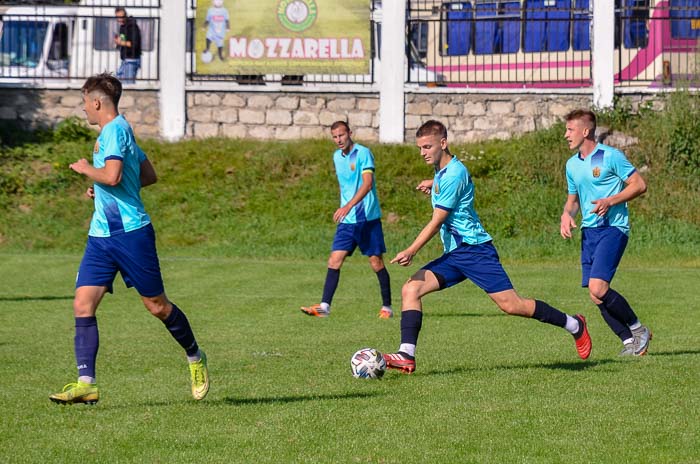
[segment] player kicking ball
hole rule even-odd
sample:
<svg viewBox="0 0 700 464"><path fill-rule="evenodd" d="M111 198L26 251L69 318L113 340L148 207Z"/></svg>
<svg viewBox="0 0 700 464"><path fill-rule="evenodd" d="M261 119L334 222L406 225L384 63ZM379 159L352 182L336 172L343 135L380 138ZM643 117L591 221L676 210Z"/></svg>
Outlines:
<svg viewBox="0 0 700 464"><path fill-rule="evenodd" d="M157 178L153 166L136 143L132 129L124 117L118 113L118 104L123 88L118 79L106 73L88 78L81 90L87 119L90 124L97 124L101 130L94 148L92 164L82 158L69 166L73 171L84 175L95 183L86 192L94 201L95 210L91 220L86 248L79 268L73 305L75 320L75 334L74 343L78 374L77 382L66 385L61 392L50 395L50 400L58 404L95 403L99 400L95 369L99 340L96 310L105 293L111 292L116 273L120 272L127 287L135 287L148 311L163 322L166 328L185 351L189 364L192 396L197 400L203 399L210 389L206 355L199 348L186 316L165 294L155 243L155 233L140 197L140 189L156 182Z"/></svg>
<svg viewBox="0 0 700 464"><path fill-rule="evenodd" d="M415 352L423 317L422 298L427 294L448 288L468 279L484 290L504 313L531 318L563 328L573 335L578 354L581 359L587 359L590 355L592 346L583 315L570 316L539 300L523 298L516 292L501 264L491 237L484 229L474 208L474 185L467 169L448 149L447 128L439 121L431 120L422 125L416 133L416 143L425 162L436 170L434 179L422 181L416 189L431 195L433 210L432 218L409 247L396 255L390 262L405 266L411 265L415 255L439 232L444 246L444 254L418 271L403 285L402 292L401 342L397 353L384 354L387 367L409 374L416 370Z"/></svg>

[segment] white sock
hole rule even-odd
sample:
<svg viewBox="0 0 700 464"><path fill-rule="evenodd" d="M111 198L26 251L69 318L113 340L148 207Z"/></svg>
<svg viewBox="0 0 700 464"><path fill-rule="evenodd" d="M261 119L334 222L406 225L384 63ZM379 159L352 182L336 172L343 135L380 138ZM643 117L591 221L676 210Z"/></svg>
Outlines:
<svg viewBox="0 0 700 464"><path fill-rule="evenodd" d="M408 344L402 343L401 345L400 343L399 351L407 354L412 357L415 357L415 353L416 345L412 344Z"/></svg>
<svg viewBox="0 0 700 464"><path fill-rule="evenodd" d="M629 325L629 327L631 330L635 330L640 328L643 325L639 322L641 321L636 320L633 324Z"/></svg>
<svg viewBox="0 0 700 464"><path fill-rule="evenodd" d="M95 379L94 377L86 376L79 376L78 379L79 382L90 384L94 384L95 383Z"/></svg>
<svg viewBox="0 0 700 464"><path fill-rule="evenodd" d="M325 312L330 312L330 306L329 304L325 302L321 302L320 305L322 310L327 311Z"/></svg>
<svg viewBox="0 0 700 464"><path fill-rule="evenodd" d="M572 334L572 335L577 333L580 329L580 325L579 320L567 314L566 316L567 318L565 326L565 329Z"/></svg>

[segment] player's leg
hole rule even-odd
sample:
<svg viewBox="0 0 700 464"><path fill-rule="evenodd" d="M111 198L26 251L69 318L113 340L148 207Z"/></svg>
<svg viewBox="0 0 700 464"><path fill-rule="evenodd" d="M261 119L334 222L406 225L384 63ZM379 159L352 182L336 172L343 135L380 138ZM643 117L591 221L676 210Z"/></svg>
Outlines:
<svg viewBox="0 0 700 464"><path fill-rule="evenodd" d="M495 302L502 311L508 314L535 319L541 322L549 324L566 329L574 338L577 351L581 359L587 359L590 355L592 347L585 320L583 316L579 314L573 316L559 310L540 300L536 300L522 297L513 289L509 289L493 293L488 293L489 297Z"/></svg>
<svg viewBox="0 0 700 464"><path fill-rule="evenodd" d="M89 237L84 255L79 268L73 305L73 310L75 321L74 349L78 374L78 382L66 384L61 392L50 395L51 401L61 404L69 404L80 403L95 404L99 399L99 393L96 383L95 367L99 344L99 334L96 313L97 307L107 291L111 292L113 281L117 271L116 265L105 252L104 246L108 239Z"/></svg>
<svg viewBox="0 0 700 464"><path fill-rule="evenodd" d="M402 290L401 335L401 342L397 352L384 355L388 367L409 374L416 370L415 355L418 338L422 325L423 314L422 309L422 297L430 293L438 291L442 288L441 281L433 271L423 268L417 272L403 285Z"/></svg>
<svg viewBox="0 0 700 464"><path fill-rule="evenodd" d="M117 257L119 268L126 285L135 287L141 297L144 305L149 312L163 322L166 328L186 353L192 378L192 396L198 400L205 397L209 388L209 380L205 353L200 350L191 326L184 312L168 299L165 293L155 242L155 233L152 226L149 225L140 229L118 236L120 245Z"/></svg>
<svg viewBox="0 0 700 464"><path fill-rule="evenodd" d="M376 275L379 283L382 305L379 312L379 317L383 319L388 319L393 317L393 311L391 305L391 293L390 276L383 260L383 255L386 251L382 227L381 220L377 219L363 224L358 241L358 246L363 254L369 258L369 264Z"/></svg>
<svg viewBox="0 0 700 464"><path fill-rule="evenodd" d="M165 293L150 297L142 295L142 301L151 314L161 320L174 339L178 342L185 352L189 363L192 395L197 400L202 400L207 394L210 386L206 354L199 347L189 322L184 312L175 304L169 301Z"/></svg>
<svg viewBox="0 0 700 464"><path fill-rule="evenodd" d="M590 355L591 347L590 339L583 316L571 316L541 301L521 297L515 290L507 274L502 266L496 249L491 242L482 244L459 247L454 254L455 259L465 276L486 292L502 311L508 314L537 319L542 322L564 328L574 336L578 353L581 358L585 359Z"/></svg>
<svg viewBox="0 0 700 464"><path fill-rule="evenodd" d="M301 311L307 315L319 317L328 317L330 314L331 304L339 282L340 270L347 256L351 256L357 245L354 234L356 224L344 224L340 223L337 227L330 253L328 260L326 277L324 283L322 298L320 303L309 306L302 306Z"/></svg>
<svg viewBox="0 0 700 464"><path fill-rule="evenodd" d="M604 319L614 333L619 337L623 344L623 349L620 354L624 356L633 355L639 356L646 353L651 337L651 332L641 324L637 316L625 298L609 286L614 276L625 250L628 238L625 234L615 227L610 227L585 231L587 244L589 249L589 265L586 274L589 293L590 298L598 307Z"/></svg>

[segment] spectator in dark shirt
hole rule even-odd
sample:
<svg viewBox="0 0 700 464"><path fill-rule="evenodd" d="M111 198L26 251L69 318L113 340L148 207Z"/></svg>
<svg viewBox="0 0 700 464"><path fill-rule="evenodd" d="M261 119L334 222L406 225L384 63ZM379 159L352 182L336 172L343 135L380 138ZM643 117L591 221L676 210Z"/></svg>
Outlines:
<svg viewBox="0 0 700 464"><path fill-rule="evenodd" d="M138 71L141 65L141 33L136 21L133 17L128 17L125 8L118 6L115 10L115 15L119 24L119 32L114 39L116 45L120 52L121 64L116 75L123 83L134 83Z"/></svg>

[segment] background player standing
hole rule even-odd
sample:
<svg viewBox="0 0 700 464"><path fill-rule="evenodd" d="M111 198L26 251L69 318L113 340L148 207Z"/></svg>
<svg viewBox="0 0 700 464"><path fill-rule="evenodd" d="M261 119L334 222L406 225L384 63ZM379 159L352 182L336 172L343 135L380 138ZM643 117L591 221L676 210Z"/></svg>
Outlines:
<svg viewBox="0 0 700 464"><path fill-rule="evenodd" d="M416 133L416 143L425 162L435 169L434 179L422 181L416 189L431 195L433 210L432 218L409 247L397 254L391 262L406 266L411 265L414 256L439 232L444 245L444 254L415 273L402 287L401 343L398 352L384 355L388 367L410 374L416 369L415 352L419 333L422 327L422 296L447 288L469 279L486 292L502 311L508 314L531 318L563 328L573 335L579 357L585 359L589 357L592 348L584 317L580 315L570 316L550 306L545 302L521 297L515 290L501 264L490 235L485 231L474 208L474 185L467 169L448 149L447 128L439 121L431 120L422 125Z"/></svg>
<svg viewBox="0 0 700 464"><path fill-rule="evenodd" d="M165 294L155 243L155 233L140 197L140 188L155 183L157 179L153 166L136 143L132 129L123 116L118 113L118 105L122 90L120 81L109 74L101 74L87 79L81 91L88 123L99 125L101 131L94 148L92 165L84 158L70 165L71 169L87 177L95 183L86 193L94 200L95 210L91 221L86 248L79 268L73 305L75 320L75 353L78 371L78 381L65 386L62 392L50 395L51 401L62 404L84 403L93 404L99 400L99 391L95 381L95 367L99 343L96 310L105 293L111 292L116 273L120 272L127 287L134 286L139 293L146 308L161 321L185 351L189 362L192 395L196 400L204 399L209 389L209 378L205 353L200 350L186 316Z"/></svg>
<svg viewBox="0 0 700 464"><path fill-rule="evenodd" d="M346 257L351 255L358 246L364 256L368 256L370 265L376 274L379 282L382 300L379 317L387 319L392 317L390 279L389 274L385 267L382 256L386 252L381 221L381 212L376 190L374 157L368 148L356 143L351 139L352 133L347 122L337 120L331 127L332 137L338 148L333 155L336 173L340 188L341 197L340 201L341 207L336 210L333 216L334 222L338 223L328 263L328 268L321 303L300 308L306 314L319 317L329 317L331 302L338 285L340 270Z"/></svg>
<svg viewBox="0 0 700 464"><path fill-rule="evenodd" d="M561 218L560 233L566 239L572 236L571 229L576 227L575 218L580 209L582 214L581 232L582 236L581 250L582 286L588 287L590 299L599 307L602 316L611 329L623 341L623 350L619 353L624 356L640 356L646 354L652 335L648 328L641 323L625 298L609 287L628 242L629 226L627 202L647 192L645 181L620 150L595 142L596 120L593 112L586 110L574 110L566 116L566 137L570 149L578 151L567 161L566 168L568 195Z"/></svg>

